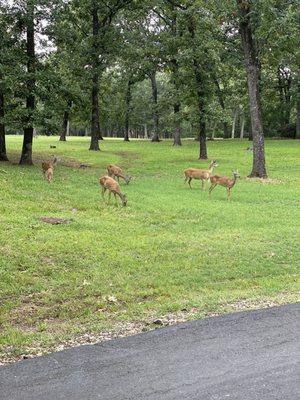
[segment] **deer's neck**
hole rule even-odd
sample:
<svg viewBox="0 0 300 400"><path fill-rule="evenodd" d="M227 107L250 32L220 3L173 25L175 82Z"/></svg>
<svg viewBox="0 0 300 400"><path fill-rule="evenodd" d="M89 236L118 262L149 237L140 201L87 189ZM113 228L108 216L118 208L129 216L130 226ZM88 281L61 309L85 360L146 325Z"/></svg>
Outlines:
<svg viewBox="0 0 300 400"><path fill-rule="evenodd" d="M209 172L211 175L214 169L214 166L212 166L209 168Z"/></svg>
<svg viewBox="0 0 300 400"><path fill-rule="evenodd" d="M232 188L235 184L237 180L237 178L235 175L232 180L232 184L231 186Z"/></svg>

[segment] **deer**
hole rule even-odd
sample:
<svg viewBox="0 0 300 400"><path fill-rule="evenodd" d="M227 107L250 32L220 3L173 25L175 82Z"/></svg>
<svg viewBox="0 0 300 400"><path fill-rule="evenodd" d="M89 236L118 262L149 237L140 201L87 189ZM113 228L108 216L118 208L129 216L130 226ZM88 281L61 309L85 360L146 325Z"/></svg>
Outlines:
<svg viewBox="0 0 300 400"><path fill-rule="evenodd" d="M99 182L102 188L102 197L104 200L104 195L107 189L109 192L109 202L111 197L111 193L113 193L116 201L117 201L116 196L119 196L122 202L122 205L125 206L127 205L127 200L126 195L121 192L120 187L117 181L111 177L106 175L99 178Z"/></svg>
<svg viewBox="0 0 300 400"><path fill-rule="evenodd" d="M218 185L225 187L226 187L227 193L227 200L231 200L231 190L234 186L235 185L237 180L240 176L238 172L239 171L233 171L233 179L230 178L225 176L224 177L217 175L211 176L210 179L211 185L209 189L209 196L210 196L213 189Z"/></svg>
<svg viewBox="0 0 300 400"><path fill-rule="evenodd" d="M111 164L110 163L107 167L108 175L109 176L115 179L116 177L119 183L119 178L123 178L127 185L128 184L132 178L130 175L124 175L122 170L119 166Z"/></svg>
<svg viewBox="0 0 300 400"><path fill-rule="evenodd" d="M53 179L54 171L54 167L55 167L58 161L59 160L55 157L54 156L53 162L43 162L42 164L42 168L45 178L46 179L47 179L50 184Z"/></svg>
<svg viewBox="0 0 300 400"><path fill-rule="evenodd" d="M219 166L218 165L216 160L212 160L209 166L209 169L205 170L206 169L189 168L184 171L185 177L185 182L189 181L188 182L188 183L191 189L191 180L193 179L197 179L202 181L202 190L204 190L204 184L211 176L215 167Z"/></svg>

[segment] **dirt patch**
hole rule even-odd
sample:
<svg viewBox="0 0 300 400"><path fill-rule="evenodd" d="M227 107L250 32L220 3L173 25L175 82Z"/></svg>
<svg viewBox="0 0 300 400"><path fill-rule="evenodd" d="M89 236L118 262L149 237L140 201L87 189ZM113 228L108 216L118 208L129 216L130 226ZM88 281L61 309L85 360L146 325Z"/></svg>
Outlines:
<svg viewBox="0 0 300 400"><path fill-rule="evenodd" d="M48 223L53 225L64 224L69 224L73 221L70 219L66 219L54 217L42 217L39 219L43 222Z"/></svg>
<svg viewBox="0 0 300 400"><path fill-rule="evenodd" d="M140 155L136 153L131 152L119 151L117 152L111 153L115 155L116 155L125 159L133 160L141 158L140 157Z"/></svg>
<svg viewBox="0 0 300 400"><path fill-rule="evenodd" d="M249 181L254 182L258 182L262 184L280 184L284 183L283 181L278 179L264 178L251 178L247 177L246 180Z"/></svg>
<svg viewBox="0 0 300 400"><path fill-rule="evenodd" d="M58 160L57 165L59 166L63 166L72 168L77 169L84 169L91 168L91 165L84 162L81 162L74 159L70 159L66 158L62 159L58 156ZM41 165L43 163L41 162L50 161L48 162L53 161L53 158L57 155L55 154L48 154L42 155L44 154L35 153L33 156L33 164L37 166ZM10 153L9 157L10 161L9 162L13 165L17 165L19 164L20 154L16 152L12 152L14 153ZM7 172L3 170L3 173L7 173Z"/></svg>

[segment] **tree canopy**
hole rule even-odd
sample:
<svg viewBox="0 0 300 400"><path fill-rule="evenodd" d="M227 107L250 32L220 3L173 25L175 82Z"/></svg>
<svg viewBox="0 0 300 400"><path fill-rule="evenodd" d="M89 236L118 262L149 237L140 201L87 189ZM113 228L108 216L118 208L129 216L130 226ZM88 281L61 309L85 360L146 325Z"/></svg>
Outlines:
<svg viewBox="0 0 300 400"><path fill-rule="evenodd" d="M165 0L89 0L85 1L73 0L20 0L13 2L0 0L1 53L0 70L0 158L6 160L5 133L24 133L23 161L32 157L25 154L34 134L59 135L61 140L66 140L67 133L91 136L90 150L99 150L99 140L106 136L123 137L126 141L134 137L147 138L157 141L164 138L173 138L173 145L181 145L183 136L195 138L200 142L199 158L207 158L206 138L253 137L261 136L300 138L300 64L299 37L300 13L298 3L291 0L228 1L204 0L189 1ZM260 115L253 114L255 96L260 109ZM251 77L251 62L256 71ZM256 84L256 95L252 90Z"/></svg>

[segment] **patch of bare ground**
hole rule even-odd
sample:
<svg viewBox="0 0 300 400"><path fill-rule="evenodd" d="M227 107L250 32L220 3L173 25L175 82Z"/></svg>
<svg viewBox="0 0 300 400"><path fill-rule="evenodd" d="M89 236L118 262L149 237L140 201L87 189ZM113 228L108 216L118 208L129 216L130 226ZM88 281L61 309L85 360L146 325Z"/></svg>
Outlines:
<svg viewBox="0 0 300 400"><path fill-rule="evenodd" d="M274 179L270 178L252 178L246 177L246 180L249 181L254 182L258 182L262 184L280 184L284 183L283 181L275 178Z"/></svg>
<svg viewBox="0 0 300 400"><path fill-rule="evenodd" d="M13 349L6 347L0 356L0 365L2 365L55 352L83 345L91 344L95 344L113 339L126 337L144 332L150 331L165 326L171 326L175 325L199 318L219 316L226 313L267 308L273 307L292 302L300 301L300 292L298 293L282 293L271 299L260 299L256 300L246 299L241 299L237 301L217 306L217 311L204 311L197 307L189 309L182 309L181 311L164 315L160 317L150 317L144 320L131 322L119 323L114 323L112 329L98 332L87 332L75 336L70 339L61 342L46 349L39 345L31 348L26 348L26 354L16 356L11 354ZM52 323L49 319L44 321L49 327ZM49 332L58 333L54 326L53 330L49 328ZM54 325L59 329L59 325L53 320Z"/></svg>
<svg viewBox="0 0 300 400"><path fill-rule="evenodd" d="M141 158L140 157L140 155L136 153L132 152L118 151L119 152L114 152L113 154L123 158L126 159L130 159L132 160Z"/></svg>
<svg viewBox="0 0 300 400"><path fill-rule="evenodd" d="M58 165L59 165L76 169L84 169L89 168L92 166L91 165L84 162L81 162L77 160L69 158L65 158L63 159L59 157L58 156L59 160L57 164ZM37 166L42 164L42 162L48 161L52 161L55 156L55 154L50 155L45 155L37 153L35 153L33 157L33 164ZM16 152L12 152L11 154L10 152L9 159L11 164L16 165L19 163L20 154Z"/></svg>

